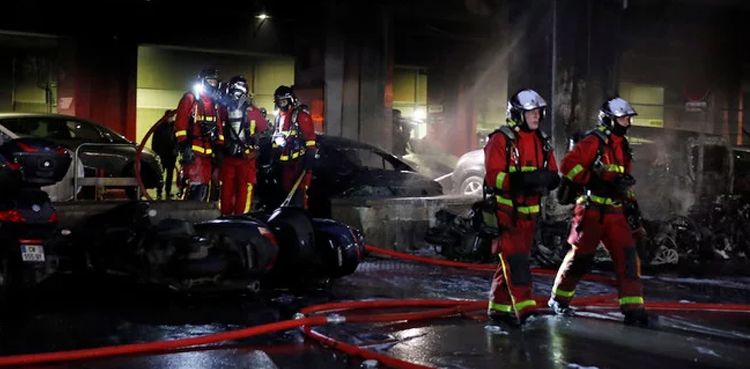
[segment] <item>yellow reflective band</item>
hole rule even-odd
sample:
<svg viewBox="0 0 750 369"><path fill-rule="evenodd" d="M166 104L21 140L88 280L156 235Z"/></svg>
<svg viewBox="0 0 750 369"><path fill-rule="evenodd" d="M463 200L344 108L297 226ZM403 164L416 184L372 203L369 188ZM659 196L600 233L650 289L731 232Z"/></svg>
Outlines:
<svg viewBox="0 0 750 369"><path fill-rule="evenodd" d="M619 301L620 305L631 304L641 304L645 303L643 297L639 297L633 296L631 297L624 297L619 299Z"/></svg>
<svg viewBox="0 0 750 369"><path fill-rule="evenodd" d="M247 187L247 196L244 210L244 214L250 212L252 197L253 184L249 183Z"/></svg>
<svg viewBox="0 0 750 369"><path fill-rule="evenodd" d="M289 160L289 156L287 155L281 155L280 158L281 161L287 161Z"/></svg>
<svg viewBox="0 0 750 369"><path fill-rule="evenodd" d="M531 306L535 306L537 305L535 300L531 299L532 300L527 300L519 302L517 302L515 307L517 312L527 307Z"/></svg>
<svg viewBox="0 0 750 369"><path fill-rule="evenodd" d="M297 130L292 130L288 132L290 133L288 134L292 135L296 135L297 134Z"/></svg>
<svg viewBox="0 0 750 369"><path fill-rule="evenodd" d="M534 214L540 212L540 205L533 205L531 206L520 206L515 209L522 214ZM512 207L513 205L512 200L503 197L497 194L496 199L498 203Z"/></svg>
<svg viewBox="0 0 750 369"><path fill-rule="evenodd" d="M495 303L490 301L489 304L489 309L499 311L499 312L510 313L512 312L512 307L511 305L507 305Z"/></svg>
<svg viewBox="0 0 750 369"><path fill-rule="evenodd" d="M295 159L300 156L300 153L298 152L294 152L291 156L292 159Z"/></svg>
<svg viewBox="0 0 750 369"><path fill-rule="evenodd" d="M558 289L556 289L555 288L554 293L556 296L560 296L568 298L573 297L573 296L575 293L575 291L565 291Z"/></svg>
<svg viewBox="0 0 750 369"><path fill-rule="evenodd" d="M187 130L179 130L181 131L176 131L175 134L176 137L186 136L187 134Z"/></svg>
<svg viewBox="0 0 750 369"><path fill-rule="evenodd" d="M253 134L255 133L256 127L256 122L255 120L251 120L250 125L250 133Z"/></svg>
<svg viewBox="0 0 750 369"><path fill-rule="evenodd" d="M305 145L309 147L312 146L316 145L316 141L314 140L310 140L305 142Z"/></svg>
<svg viewBox="0 0 750 369"><path fill-rule="evenodd" d="M210 154L212 153L212 149L210 148L206 149L200 146L194 145L192 146L192 150L201 153L206 154Z"/></svg>
<svg viewBox="0 0 750 369"><path fill-rule="evenodd" d="M606 165L604 166L603 167L604 171L609 172L624 173L624 167L619 165Z"/></svg>
<svg viewBox="0 0 750 369"><path fill-rule="evenodd" d="M212 122L216 121L216 117L214 116L200 116L196 117L196 120L201 121Z"/></svg>
<svg viewBox="0 0 750 369"><path fill-rule="evenodd" d="M243 152L246 154L250 154L251 150L250 152L250 149L247 149Z"/></svg>
<svg viewBox="0 0 750 369"><path fill-rule="evenodd" d="M218 140L222 141L224 140L224 136L222 135L218 135Z"/></svg>
<svg viewBox="0 0 750 369"><path fill-rule="evenodd" d="M627 193L628 198L632 198L631 199L636 197L634 191L630 190Z"/></svg>
<svg viewBox="0 0 750 369"><path fill-rule="evenodd" d="M506 174L505 172L501 172L497 175L495 183L496 187L496 188L501 189L503 188L503 184Z"/></svg>
<svg viewBox="0 0 750 369"><path fill-rule="evenodd" d="M582 165L578 164L570 170L566 176L567 178L571 180L584 169Z"/></svg>
<svg viewBox="0 0 750 369"><path fill-rule="evenodd" d="M532 172L538 169L540 169L539 168L532 166L522 166L521 168L521 172ZM509 172L512 173L517 172L517 170L515 166L513 166L509 168Z"/></svg>
<svg viewBox="0 0 750 369"><path fill-rule="evenodd" d="M589 195L589 197L588 197L591 201L601 205L608 205L614 207L621 207L622 205L621 203L617 201L610 198L601 197L594 195ZM583 203L587 201L587 197L585 195L578 198L577 201L578 204Z"/></svg>

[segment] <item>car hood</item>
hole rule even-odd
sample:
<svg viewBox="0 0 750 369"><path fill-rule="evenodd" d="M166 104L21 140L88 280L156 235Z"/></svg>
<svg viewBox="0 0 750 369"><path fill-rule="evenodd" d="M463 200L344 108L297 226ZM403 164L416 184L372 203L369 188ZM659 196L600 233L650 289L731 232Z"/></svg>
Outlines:
<svg viewBox="0 0 750 369"><path fill-rule="evenodd" d="M480 150L474 150L466 153L461 156L457 162L456 167L478 163L484 163L484 152L481 148Z"/></svg>
<svg viewBox="0 0 750 369"><path fill-rule="evenodd" d="M442 195L442 186L437 182L415 172L372 169L368 169L357 173L350 178L347 184L347 189L338 197L372 197L376 198L391 197L412 197L435 196Z"/></svg>

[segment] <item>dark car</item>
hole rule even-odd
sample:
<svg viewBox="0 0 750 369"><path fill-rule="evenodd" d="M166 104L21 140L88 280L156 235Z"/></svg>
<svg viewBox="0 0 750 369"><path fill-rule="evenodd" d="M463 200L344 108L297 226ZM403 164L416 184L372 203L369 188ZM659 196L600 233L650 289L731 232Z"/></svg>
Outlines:
<svg viewBox="0 0 750 369"><path fill-rule="evenodd" d="M97 144L93 146L84 146L80 148L80 161L83 165L83 171L86 177L97 176L97 170L102 175L108 177L133 177L135 173L135 157L137 145L119 134L100 124L88 120L68 115L43 113L0 113L0 131L20 137L39 137L49 139L66 147L73 153L83 144ZM141 174L144 185L147 189L162 187L163 183L161 175L162 169L159 158L151 149L143 148ZM93 188L84 188L78 196L86 198L93 194ZM130 187L126 189L131 198L135 193L135 188ZM61 183L67 186L71 182Z"/></svg>
<svg viewBox="0 0 750 369"><path fill-rule="evenodd" d="M419 173L409 165L392 154L367 144L337 136L317 135L318 154L313 169L313 177L308 191L310 211L317 217L330 217L330 198L337 197L393 198L400 197L420 197L439 196L443 194L442 187L439 183ZM267 200L269 196L275 196L277 203L280 196L285 198L286 194L269 194L268 178L271 176L268 170L270 166L266 163L259 171L259 182L266 182L258 191L258 196Z"/></svg>

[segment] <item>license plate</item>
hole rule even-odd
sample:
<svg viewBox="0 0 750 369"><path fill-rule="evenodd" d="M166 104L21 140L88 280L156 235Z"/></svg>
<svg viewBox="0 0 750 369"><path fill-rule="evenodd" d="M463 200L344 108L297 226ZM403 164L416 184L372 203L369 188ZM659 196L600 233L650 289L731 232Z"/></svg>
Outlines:
<svg viewBox="0 0 750 369"><path fill-rule="evenodd" d="M21 249L22 259L25 262L45 262L45 257L44 250L43 246L37 245L21 245Z"/></svg>

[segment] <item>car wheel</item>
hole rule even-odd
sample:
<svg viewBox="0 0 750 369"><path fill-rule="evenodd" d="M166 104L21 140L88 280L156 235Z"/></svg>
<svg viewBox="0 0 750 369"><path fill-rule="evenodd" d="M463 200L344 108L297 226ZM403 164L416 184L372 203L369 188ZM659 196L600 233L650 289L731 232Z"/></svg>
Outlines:
<svg viewBox="0 0 750 369"><path fill-rule="evenodd" d="M483 178L477 175L471 175L464 179L459 187L459 194L466 196L472 196L481 197L483 194Z"/></svg>

